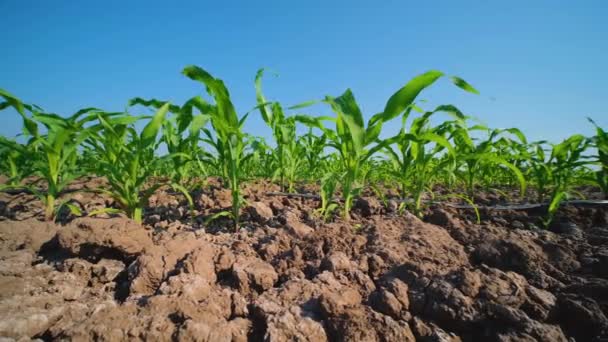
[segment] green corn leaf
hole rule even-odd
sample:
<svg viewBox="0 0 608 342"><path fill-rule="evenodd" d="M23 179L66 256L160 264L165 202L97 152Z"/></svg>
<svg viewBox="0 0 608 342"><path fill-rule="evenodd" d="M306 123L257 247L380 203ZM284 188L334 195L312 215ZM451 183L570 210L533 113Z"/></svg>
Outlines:
<svg viewBox="0 0 608 342"><path fill-rule="evenodd" d="M396 117L400 114L404 112L406 108L412 104L420 92L432 84L437 80L444 75L442 72L436 70L432 70L417 76L411 80L403 87L390 97L382 114L378 116L377 120L381 120L386 122Z"/></svg>
<svg viewBox="0 0 608 342"><path fill-rule="evenodd" d="M365 135L364 146L367 146L378 139L382 129L382 124L381 122L370 126L366 129Z"/></svg>
<svg viewBox="0 0 608 342"><path fill-rule="evenodd" d="M490 131L490 130L487 126L479 124L472 126L467 129L470 131Z"/></svg>
<svg viewBox="0 0 608 342"><path fill-rule="evenodd" d="M67 119L68 121L72 122L76 122L77 119L86 114L90 115L89 116L89 117L84 119L81 123L82 123L94 120L96 116L96 112L102 112L102 110L94 107L88 107L79 110Z"/></svg>
<svg viewBox="0 0 608 342"><path fill-rule="evenodd" d="M384 114L382 111L381 113L377 113L372 116L368 122L368 126L372 125L378 122L383 119ZM405 122L405 118L404 117L403 122Z"/></svg>
<svg viewBox="0 0 608 342"><path fill-rule="evenodd" d="M238 122L238 126L239 130L243 126L245 122L248 117L249 113L246 113Z"/></svg>
<svg viewBox="0 0 608 342"><path fill-rule="evenodd" d="M182 134L190 125L193 119L193 105L183 105L175 117L171 118L171 122L175 121L177 125L177 134Z"/></svg>
<svg viewBox="0 0 608 342"><path fill-rule="evenodd" d="M311 101L307 101L291 106L287 108L290 110L292 110L304 108L317 104L321 103L323 101L317 100L309 100Z"/></svg>
<svg viewBox="0 0 608 342"><path fill-rule="evenodd" d="M337 122L338 133L342 135L346 132L342 132L346 126L348 129L348 133L355 149L353 152L358 155L362 153L365 146L365 133L362 113L361 112L350 89L347 89L342 95L337 98L327 100L332 104L332 108L337 112L339 120ZM345 127L341 124L342 120L346 125Z"/></svg>
<svg viewBox="0 0 608 342"><path fill-rule="evenodd" d="M553 196L548 208L548 212L552 215L556 212L559 207L561 203L567 195L567 192L563 191L559 191Z"/></svg>
<svg viewBox="0 0 608 342"><path fill-rule="evenodd" d="M370 158L373 155L379 151L384 149L388 149L390 145L394 144L400 141L403 137L402 135L398 135L396 136L382 140L376 144L376 145L369 149L365 158L364 159Z"/></svg>
<svg viewBox="0 0 608 342"><path fill-rule="evenodd" d="M6 103L1 106L0 109L4 109L10 106L14 107L17 112L23 116L25 116L25 108L23 103L17 98L4 89L0 88L0 96L1 96L5 99Z"/></svg>
<svg viewBox="0 0 608 342"><path fill-rule="evenodd" d="M325 121L331 121L335 122L336 119L332 117L327 116L313 117L309 115L302 114L298 114L293 116L294 120L312 128L318 128L325 131L325 127L323 123Z"/></svg>
<svg viewBox="0 0 608 342"><path fill-rule="evenodd" d="M358 127L362 129L364 127L364 123L363 116L359 107L351 90L347 89L342 95L334 99L334 101L340 108L342 113L347 117L349 117L351 122Z"/></svg>
<svg viewBox="0 0 608 342"><path fill-rule="evenodd" d="M208 224L215 220L216 220L221 217L228 217L233 218L233 214L229 211L222 211L212 215L205 219L204 224L205 225L210 225Z"/></svg>
<svg viewBox="0 0 608 342"><path fill-rule="evenodd" d="M456 76L451 76L450 79L456 86L468 92L476 94L480 93L471 85L461 78Z"/></svg>
<svg viewBox="0 0 608 342"><path fill-rule="evenodd" d="M441 105L436 108L433 112L445 112L449 114L454 116L457 119L466 119L467 117L456 107L452 105Z"/></svg>
<svg viewBox="0 0 608 342"><path fill-rule="evenodd" d="M114 127L117 126L127 126L132 124L142 119L147 118L152 118L149 116L142 116L122 115L124 116L114 117L110 117L107 119L108 125L106 128L110 126L110 125ZM100 120L99 118L98 116L98 120ZM105 118L104 121L106 120Z"/></svg>
<svg viewBox="0 0 608 342"><path fill-rule="evenodd" d="M263 94L261 81L264 73L264 68L260 68L256 74L255 81L256 101L257 99L259 109L263 119L267 124L273 123L272 111L269 111L267 107L267 102Z"/></svg>
<svg viewBox="0 0 608 342"><path fill-rule="evenodd" d="M524 135L522 131L516 128L509 128L504 130L514 135L519 139L522 144L527 144L527 139L525 135Z"/></svg>
<svg viewBox="0 0 608 342"><path fill-rule="evenodd" d="M67 207L72 214L76 216L82 216L83 214L80 208L78 206L65 202L67 203L63 203L62 205ZM59 209L61 208L61 204L58 208Z"/></svg>
<svg viewBox="0 0 608 342"><path fill-rule="evenodd" d="M205 114L207 115L211 114L216 111L216 107L212 105L205 101L202 97L198 96L195 96L187 101L185 105L186 106L190 106L190 105L196 108L200 111L201 114Z"/></svg>
<svg viewBox="0 0 608 342"><path fill-rule="evenodd" d="M3 146L7 147L9 150L13 150L18 152L22 154L27 154L28 150L25 146L20 144L16 142L5 138L6 137L0 136L0 145Z"/></svg>
<svg viewBox="0 0 608 342"><path fill-rule="evenodd" d="M114 208L103 208L101 209L100 209L89 212L87 216L90 217L96 216L102 214L118 214L124 211Z"/></svg>
<svg viewBox="0 0 608 342"><path fill-rule="evenodd" d="M56 129L55 127L55 136L54 134L55 139L51 142L53 146L55 153L60 154L62 149L64 148L64 146L73 136L72 132L66 129L61 128L57 127Z"/></svg>
<svg viewBox="0 0 608 342"><path fill-rule="evenodd" d="M516 177L520 185L520 192L521 196L525 196L526 184L525 177L519 168L505 160L505 159L495 155L488 153L470 156L468 158L484 160L497 164L502 165L510 169Z"/></svg>
<svg viewBox="0 0 608 342"><path fill-rule="evenodd" d="M189 128L191 136L198 135L198 133L209 121L211 117L208 115L203 114L199 114L199 115L194 116L190 126Z"/></svg>
<svg viewBox="0 0 608 342"><path fill-rule="evenodd" d="M229 93L222 80L216 79L206 71L199 67L192 65L185 67L182 73L193 80L201 82L207 87L207 91L214 97L218 110L217 114L221 115L225 123L225 127L237 128L239 124L235 109L230 99Z"/></svg>
<svg viewBox="0 0 608 342"><path fill-rule="evenodd" d="M173 183L169 184L173 189L182 193L186 199L189 205L190 209L191 219L195 218L194 217L194 203L192 198L186 188L179 184Z"/></svg>
<svg viewBox="0 0 608 342"><path fill-rule="evenodd" d="M29 135L34 137L38 137L38 128L36 122L27 117L25 110L25 105L21 101L11 94L3 89L0 88L0 96L4 98L7 104L8 105L2 105L1 109L7 108L10 104L21 116L23 120L24 124L24 132Z"/></svg>
<svg viewBox="0 0 608 342"><path fill-rule="evenodd" d="M478 224L482 223L481 222L481 219L480 214L478 208L475 204L472 199L465 195L457 194L450 194L452 195L448 195L448 197L452 197L459 198L467 202L473 209L476 215L477 223Z"/></svg>
<svg viewBox="0 0 608 342"><path fill-rule="evenodd" d="M169 109L170 105L171 104L167 103L161 106L148 124L144 128L141 133L140 138L143 146L149 146L153 144L156 139L156 137L161 126Z"/></svg>
<svg viewBox="0 0 608 342"><path fill-rule="evenodd" d="M139 97L135 97L128 101L128 106L132 106L139 105L147 107L153 107L151 108L159 109L169 102L156 99L151 99L147 100ZM181 109L179 106L170 104L167 110L172 113L178 113Z"/></svg>
<svg viewBox="0 0 608 342"><path fill-rule="evenodd" d="M417 139L424 141L431 141L447 149L449 154L453 156L457 155L453 147L446 138L437 134L430 132L425 132L416 137L419 138Z"/></svg>

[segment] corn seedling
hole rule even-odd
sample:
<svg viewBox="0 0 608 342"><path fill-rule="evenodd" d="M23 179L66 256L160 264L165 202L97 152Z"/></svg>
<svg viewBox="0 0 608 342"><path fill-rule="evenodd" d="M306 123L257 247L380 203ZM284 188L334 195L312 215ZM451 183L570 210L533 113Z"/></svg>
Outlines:
<svg viewBox="0 0 608 342"><path fill-rule="evenodd" d="M324 150L327 144L327 136L325 133L317 134L313 134L313 127L309 127L308 132L298 138L298 142L302 150L302 155L306 164L305 173L304 171L305 176L308 180L315 179L316 176L319 175L322 168L323 161L327 159L327 155L324 154Z"/></svg>
<svg viewBox="0 0 608 342"><path fill-rule="evenodd" d="M0 172L8 176L7 184L0 185L0 189L4 188L8 189L13 188L17 188L21 186L21 181L32 172L32 155L30 151L31 147L27 145L21 144L17 141L8 139L0 136Z"/></svg>
<svg viewBox="0 0 608 342"><path fill-rule="evenodd" d="M162 121L162 134L158 144L162 143L166 146L168 153L164 158L169 160L167 173L171 176L173 184L178 184L187 188L191 187L191 176L196 168L196 161L198 160L200 148L198 145L200 141L200 131L207 123L210 118L204 111L209 110L210 106L205 106L201 98L196 97L187 101L183 106L169 105L168 110L172 115L167 119ZM149 100L145 100L141 98L135 98L129 101L129 105L138 105L149 106L158 110L167 103L155 99ZM194 113L194 109L198 109L203 112L198 114Z"/></svg>
<svg viewBox="0 0 608 342"><path fill-rule="evenodd" d="M597 161L599 165L599 170L595 171L596 181L602 190L604 194L604 198L608 200L608 133L596 124L592 119L588 118L589 121L595 126L596 130L596 134L593 138L594 143L597 150Z"/></svg>
<svg viewBox="0 0 608 342"><path fill-rule="evenodd" d="M553 146L550 157L547 163L550 169L550 175L552 190L549 205L543 223L546 227L550 225L562 201L568 197L572 191L572 187L577 178L577 171L581 168L589 164L588 158L583 156L583 152L587 149L590 143L588 139L581 135L576 134Z"/></svg>
<svg viewBox="0 0 608 342"><path fill-rule="evenodd" d="M491 130L482 125L478 125L468 128L465 120L455 120L451 131L451 135L454 143L457 159L463 167L459 173L464 181L466 188L468 197L473 198L476 184L493 172L495 167L502 167L511 172L516 178L519 184L521 197L525 195L526 183L523 173L516 166L509 162L496 152L495 147L496 143L494 139L504 132L509 132L504 130ZM476 144L469 133L474 131L479 131L488 133L488 137Z"/></svg>
<svg viewBox="0 0 608 342"><path fill-rule="evenodd" d="M260 137L252 137L249 145L250 145L252 157L248 161L246 169L248 174L252 175L254 177L267 178L271 178L276 169L274 157L272 148L268 145L264 139Z"/></svg>
<svg viewBox="0 0 608 342"><path fill-rule="evenodd" d="M28 146L31 153L30 157L33 159L32 172L46 182L46 190L40 190L31 185L27 188L38 196L45 205L45 220L54 220L56 212L64 205L71 206L65 202L57 206L56 201L62 190L73 180L82 174L76 167L77 155L77 147L91 134L91 130L84 125L94 120L95 107L83 109L66 118L60 116L56 114L44 113L40 107L25 104L15 97L4 90L0 90L0 95L7 101L0 105L0 108L13 107L23 119L25 136L29 137ZM44 133L40 132L39 125L44 129Z"/></svg>
<svg viewBox="0 0 608 342"><path fill-rule="evenodd" d="M158 181L144 189L153 174L155 163L154 153L158 134L169 108L168 103L161 106L138 135L132 124L141 117L125 115L121 116L109 115L105 113L98 113L99 129L98 134L92 135L85 141L86 145L97 157L97 173L105 175L108 179L109 190L101 190L113 198L121 210L138 223L142 223L143 211L148 202L149 197L165 183ZM186 190L178 184L170 184L177 190L184 194L192 207L192 201ZM101 212L115 212L111 208Z"/></svg>
<svg viewBox="0 0 608 342"><path fill-rule="evenodd" d="M384 141L389 145L386 150L393 166L390 173L397 179L400 185L401 199L405 200L408 193L413 194L413 210L416 215L421 215L422 197L423 193L431 186L430 182L436 175L438 171L444 169L448 163L454 163L455 152L452 146L445 136L445 132L439 128L430 126L429 118L435 113L442 111L450 111L462 115L454 106L440 106L436 110L426 113L418 118L414 119L409 130L407 130L406 123L411 110L409 107L402 116L402 128L397 135ZM434 162L438 155L447 151L448 157L441 163ZM396 144L396 152L390 145Z"/></svg>
<svg viewBox="0 0 608 342"><path fill-rule="evenodd" d="M547 163L544 146L547 142L542 141L531 143L526 155L528 159L528 169L527 171L528 177L534 184L536 189L537 195L536 199L539 203L544 202L548 192L551 180L551 169Z"/></svg>
<svg viewBox="0 0 608 342"><path fill-rule="evenodd" d="M341 180L344 202L343 218L348 219L353 198L359 194L364 184L361 172L361 166L376 152L392 142L386 142L378 141L378 137L381 131L383 123L392 120L412 107L420 92L434 83L445 74L441 72L432 70L414 78L390 97L386 104L384 111L372 116L365 128L362 114L350 89L337 98L326 97L325 102L329 104L336 114L336 130L327 132L330 142L328 146L335 148L338 152L344 169L344 174ZM452 82L460 88L473 93L477 92L473 87L459 77L451 77Z"/></svg>
<svg viewBox="0 0 608 342"><path fill-rule="evenodd" d="M375 151L379 149L378 145L374 148L368 149L377 139L382 126L382 121L378 122L365 128L362 114L351 91L348 90L337 98L326 97L325 101L330 104L333 111L337 114L335 131L326 131L330 141L328 146L335 148L339 153L340 163L343 171L339 177L344 201L343 216L347 221L350 217L350 210L352 206L354 197L359 194L363 187L364 179L361 171L363 163L371 157Z"/></svg>
<svg viewBox="0 0 608 342"><path fill-rule="evenodd" d="M318 211L326 222L329 220L333 212L338 208L338 203L334 202L334 197L338 180L335 173L328 173L321 181L321 187L320 191L321 199L321 206Z"/></svg>
<svg viewBox="0 0 608 342"><path fill-rule="evenodd" d="M276 146L276 151L275 155L277 166L273 179L279 177L281 189L294 192L294 183L303 163L303 158L301 158L303 150L298 143L296 132L296 122L300 122L312 125L318 125L317 119L304 115L299 115L287 117L284 113L283 109L279 102L268 102L263 94L261 80L264 73L264 69L260 69L256 74L255 83L257 106L265 123L272 129L274 139ZM309 105L313 103L308 103L289 107L292 108L301 108Z"/></svg>
<svg viewBox="0 0 608 342"><path fill-rule="evenodd" d="M224 178L228 180L232 195L232 211L226 214L233 218L235 230L239 228L239 218L241 205L243 200L240 194L240 183L244 176L241 169L251 155L245 156L246 142L242 127L248 115L244 115L240 120L230 99L229 93L223 82L197 66L187 66L182 72L186 76L205 85L207 92L215 99L215 105L205 105L216 136L214 140L210 131L203 129L207 137L205 141L214 147L219 157L219 162Z"/></svg>

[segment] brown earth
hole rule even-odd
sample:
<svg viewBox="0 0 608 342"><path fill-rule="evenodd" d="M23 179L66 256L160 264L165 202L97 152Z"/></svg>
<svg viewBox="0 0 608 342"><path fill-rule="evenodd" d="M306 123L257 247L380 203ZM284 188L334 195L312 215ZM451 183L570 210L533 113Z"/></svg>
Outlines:
<svg viewBox="0 0 608 342"><path fill-rule="evenodd" d="M98 218L76 218L64 212L59 224L40 222L40 204L29 194L0 194L0 336L12 340L69 340L322 341L578 341L608 340L608 210L604 207L564 207L550 230L539 229L540 211L484 211L479 225L471 211L437 207L428 209L423 221L408 213L398 215L391 204L386 207L373 197L360 198L350 223L337 219L325 224L314 213L318 203L310 199L264 196L267 191L279 191L276 186L260 181L245 186L244 192L249 206L243 210L243 224L238 232L230 231L229 221L220 219L205 227L204 218L230 205L230 195L212 180L204 191L196 192L194 221L182 197L161 189L151 198L143 227L121 216ZM89 192L76 192L65 195L87 212L112 204L110 200ZM94 188L99 179L75 185L76 189Z"/></svg>

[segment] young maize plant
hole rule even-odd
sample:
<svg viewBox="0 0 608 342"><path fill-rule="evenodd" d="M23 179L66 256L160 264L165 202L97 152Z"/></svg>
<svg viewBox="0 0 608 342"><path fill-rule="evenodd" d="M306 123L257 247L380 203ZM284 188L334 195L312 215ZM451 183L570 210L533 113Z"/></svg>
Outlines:
<svg viewBox="0 0 608 342"><path fill-rule="evenodd" d="M219 213L223 216L227 215L233 218L235 231L239 226L240 207L244 200L240 194L240 184L243 177L242 169L246 162L252 155L245 155L246 143L246 137L242 130L247 114L239 119L230 98L229 92L222 80L214 78L211 74L199 67L191 65L184 68L182 73L191 79L203 83L208 93L215 101L215 105L204 104L206 111L210 116L210 121L215 133L215 140L209 130L203 129L207 138L203 140L212 146L217 153L220 166L224 180L228 181L232 196L232 211Z"/></svg>
<svg viewBox="0 0 608 342"><path fill-rule="evenodd" d="M551 224L558 209L562 201L570 196L573 190L573 187L578 179L580 169L589 164L588 156L583 155L591 143L587 138L579 134L575 134L558 144L553 145L550 157L547 163L550 170L550 178L552 189L550 200L546 215L542 223L547 227Z"/></svg>
<svg viewBox="0 0 608 342"><path fill-rule="evenodd" d="M163 159L168 159L168 170L172 180L172 184L179 185L191 190L194 186L193 181L193 169L200 157L199 153L200 131L206 125L211 117L204 112L210 109L199 96L188 100L183 106L169 105L169 112L174 114L162 122L162 131L161 138L158 143L164 143L167 149L168 153ZM158 111L166 102L153 99L149 100L145 100L141 98L134 98L129 101L129 106L140 105L154 108ZM198 114L194 113L195 108L202 111Z"/></svg>
<svg viewBox="0 0 608 342"><path fill-rule="evenodd" d="M527 139L523 133L518 129L514 128L510 128L505 130L500 130L502 133L494 145L495 153L501 156L509 163L513 165L523 173L526 169L528 145ZM493 168L488 175L484 182L487 190L493 189L494 191L503 192L496 187L501 186L505 186L508 188L512 188L516 186L516 180L511 172L507 172L502 168Z"/></svg>
<svg viewBox="0 0 608 342"><path fill-rule="evenodd" d="M524 154L527 159L527 178L535 185L535 189L537 193L536 201L540 203L544 202L547 195L548 189L551 179L551 169L547 163L545 149L546 141L538 141L530 144L528 149Z"/></svg>
<svg viewBox="0 0 608 342"><path fill-rule="evenodd" d="M0 189L9 189L21 186L21 181L26 177L32 173L32 162L33 162L31 150L31 146L21 144L17 141L8 139L4 137L0 136L0 173L8 176L7 184L0 185Z"/></svg>
<svg viewBox="0 0 608 342"><path fill-rule="evenodd" d="M336 98L326 97L325 102L329 103L332 109L336 114L336 127L335 131L327 130L325 132L329 139L328 146L338 150L341 169L340 175L337 175L342 190L344 203L343 212L343 218L346 220L350 219L350 211L353 203L353 199L359 194L363 187L364 182L363 175L361 171L363 163L371 157L382 146L378 145L370 149L368 149L377 139L380 133L382 125L382 121L377 122L365 128L362 114L350 89L348 89L340 96Z"/></svg>
<svg viewBox="0 0 608 342"><path fill-rule="evenodd" d="M276 171L276 167L274 157L273 150L266 142L264 138L258 137L252 137L249 144L250 145L252 157L248 161L246 168L247 174L257 178L271 178Z"/></svg>
<svg viewBox="0 0 608 342"><path fill-rule="evenodd" d="M296 133L296 123L294 117L291 117L286 120L284 132L282 134L285 141L283 152L285 154L283 159L284 167L284 175L287 185L287 189L290 193L295 191L295 185L296 181L302 172L305 161L302 146L298 144Z"/></svg>
<svg viewBox="0 0 608 342"><path fill-rule="evenodd" d="M304 149L299 145L296 133L296 122L300 122L312 127L319 127L321 118L317 119L306 115L298 115L287 117L284 113L283 109L279 102L268 102L263 94L261 81L264 73L264 69L259 69L255 78L255 83L257 106L265 123L272 129L274 140L276 144L276 151L275 155L277 164L277 168L274 176L280 178L280 185L283 191L293 192L296 178L303 164L302 154ZM289 107L292 109L305 107L315 102Z"/></svg>
<svg viewBox="0 0 608 342"><path fill-rule="evenodd" d="M402 199L405 200L408 193L413 194L413 212L417 215L421 215L422 201L422 194L431 187L431 181L439 171L454 163L455 153L454 149L445 136L446 132L442 127L430 127L430 118L434 113L445 111L464 117L454 106L440 106L432 112L427 112L420 117L414 119L408 131L406 124L412 107L406 109L402 117L402 126L400 132L394 137L385 140L386 151L392 163L391 175L398 180ZM447 151L447 156L441 163L435 162L438 155ZM394 143L397 148L397 153L391 148ZM401 208L405 207L404 201ZM428 148L431 143L433 147Z"/></svg>
<svg viewBox="0 0 608 342"><path fill-rule="evenodd" d="M166 184L162 182L156 182L144 189L154 171L154 155L157 137L170 105L166 103L160 107L140 133L138 134L132 124L143 117L125 115L119 116L109 113L98 113L99 129L98 134L89 136L85 142L86 147L96 155L97 174L106 176L110 188L99 190L112 197L119 206L119 210L124 212L136 222L141 223L143 218L143 211L148 202L149 197L160 187ZM175 189L183 193L192 208L192 199L184 188L177 184L170 184ZM93 215L102 212L115 212L115 209L108 208L89 214Z"/></svg>
<svg viewBox="0 0 608 342"><path fill-rule="evenodd" d="M334 196L336 188L338 182L337 173L333 173L329 172L321 180L321 186L320 190L321 202L321 207L317 211L323 218L323 220L327 222L330 218L333 212L338 208L338 204L334 200Z"/></svg>
<svg viewBox="0 0 608 342"><path fill-rule="evenodd" d="M286 156L285 145L289 144L291 136L293 125L293 132L295 136L295 124L290 126L281 106L278 102L268 102L263 94L261 80L264 73L264 69L259 69L255 78L255 85L257 105L264 121L272 130L273 137L276 145L276 151L275 156L277 164L276 174L279 174L281 190L285 192L285 162Z"/></svg>
<svg viewBox="0 0 608 342"><path fill-rule="evenodd" d="M509 162L502 156L498 154L495 148L496 143L494 139L504 132L512 133L513 129L501 130L491 130L482 125L476 125L468 128L465 120L456 120L452 122L451 136L453 140L456 152L457 160L461 165L459 169L459 176L463 179L466 186L467 194L469 198L474 198L475 185L485 178L491 173L496 166L501 166L511 171L518 181L520 188L520 194L523 198L526 188L526 182L523 173L516 166ZM469 133L474 131L480 131L488 133L488 137L477 144Z"/></svg>
<svg viewBox="0 0 608 342"><path fill-rule="evenodd" d="M64 202L57 205L56 201L63 189L73 180L83 173L76 167L77 155L77 147L91 134L92 130L84 125L95 119L95 108L85 108L66 118L60 116L56 114L44 113L40 107L25 104L9 93L0 89L0 94L6 102L0 104L0 110L12 106L23 119L24 127L24 132L29 138L27 150L21 152L27 152L32 159L32 173L46 182L46 190L40 190L33 184L28 185L27 189L34 193L45 205L45 220L54 220L56 212L64 206L69 207L71 211L79 212L76 207ZM45 129L45 134L39 132L39 124ZM31 117L27 116L27 112L31 113Z"/></svg>
<svg viewBox="0 0 608 342"><path fill-rule="evenodd" d="M596 181L602 190L604 194L604 198L608 200L608 132L604 130L595 123L592 119L588 118L589 121L595 126L596 130L596 134L593 138L594 144L597 151L597 161L599 164L599 170L595 171Z"/></svg>
<svg viewBox="0 0 608 342"><path fill-rule="evenodd" d="M395 118L413 106L416 99L420 92L434 83L445 74L439 71L433 70L417 76L412 79L389 98L383 111L371 117L366 128L363 121L363 117L352 93L349 89L338 98L326 97L324 102L329 103L333 111L337 114L335 131L326 131L330 141L328 146L335 148L339 153L344 173L339 179L342 187L344 204L343 217L348 220L354 197L360 193L365 181L361 173L361 166L376 152L394 141L379 141L378 137L384 123ZM458 77L452 76L451 80L455 85L466 91L474 93L478 92L470 84Z"/></svg>
<svg viewBox="0 0 608 342"><path fill-rule="evenodd" d="M305 161L305 171L303 172L305 180L310 180L319 179L322 174L324 161L327 160L328 156L324 154L324 150L327 145L327 136L325 133L317 134L313 134L313 127L309 127L308 132L298 138L298 144L302 151L302 156Z"/></svg>

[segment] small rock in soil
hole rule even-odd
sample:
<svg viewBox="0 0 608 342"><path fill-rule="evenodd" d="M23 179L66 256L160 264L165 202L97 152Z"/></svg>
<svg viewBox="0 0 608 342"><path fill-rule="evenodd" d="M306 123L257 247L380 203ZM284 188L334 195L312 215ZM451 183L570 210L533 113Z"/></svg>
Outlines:
<svg viewBox="0 0 608 342"><path fill-rule="evenodd" d="M515 229L525 229L525 224L520 221L516 220L511 222L511 226Z"/></svg>
<svg viewBox="0 0 608 342"><path fill-rule="evenodd" d="M571 222L565 221L557 222L552 226L554 231L558 233L566 236L572 239L579 240L583 238L583 231L579 228L577 224Z"/></svg>
<svg viewBox="0 0 608 342"><path fill-rule="evenodd" d="M354 206L353 204L353 209L359 211L363 217L368 217L375 214L379 214L382 209L382 205L380 201L375 197L360 197L355 200Z"/></svg>
<svg viewBox="0 0 608 342"><path fill-rule="evenodd" d="M259 259L253 258L237 258L232 267L232 274L236 281L237 286L242 292L247 293L252 289L258 292L262 292L271 288L278 281L278 276L273 267L269 264Z"/></svg>
<svg viewBox="0 0 608 342"><path fill-rule="evenodd" d="M452 215L443 209L439 208L437 208L433 210L431 214L426 217L425 216L425 221L438 226L446 227L452 223L453 219Z"/></svg>
<svg viewBox="0 0 608 342"><path fill-rule="evenodd" d="M322 260L321 265L321 270L328 270L334 272L349 270L352 266L350 258L346 254L342 252L333 252Z"/></svg>
<svg viewBox="0 0 608 342"><path fill-rule="evenodd" d="M152 241L148 232L140 225L131 220L122 218L103 219L93 218L80 218L75 220L67 226L58 231L57 236L60 247L75 255L85 258L93 259L97 259L101 256L124 261L130 261L139 255L147 248L152 246Z"/></svg>
<svg viewBox="0 0 608 342"><path fill-rule="evenodd" d="M608 337L608 319L597 302L590 298L573 294L561 294L558 298L558 321L565 327L566 331L579 340L590 340L596 337Z"/></svg>
<svg viewBox="0 0 608 342"><path fill-rule="evenodd" d="M273 218L274 215L272 210L269 206L262 202L253 202L245 209L251 216L253 220L259 223L264 223Z"/></svg>

